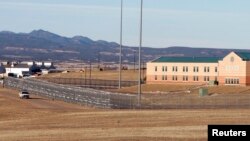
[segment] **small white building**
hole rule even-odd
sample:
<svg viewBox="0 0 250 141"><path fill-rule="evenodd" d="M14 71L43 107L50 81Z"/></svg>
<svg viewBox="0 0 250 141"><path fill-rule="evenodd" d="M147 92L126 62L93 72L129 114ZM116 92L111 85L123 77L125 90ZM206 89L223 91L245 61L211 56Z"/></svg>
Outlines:
<svg viewBox="0 0 250 141"><path fill-rule="evenodd" d="M24 61L19 64L27 64L29 66L36 65L40 67L42 66L49 67L53 66L53 63L51 62L47 62L33 61Z"/></svg>
<svg viewBox="0 0 250 141"><path fill-rule="evenodd" d="M3 73L0 72L0 78L6 76L6 77L10 76L15 77L22 77L32 75L38 73L47 74L51 71L49 70L54 70L56 69L53 64L52 62L45 62L25 61L23 62L2 62L1 65L0 71L2 70Z"/></svg>
<svg viewBox="0 0 250 141"><path fill-rule="evenodd" d="M18 77L23 77L23 74L31 72L30 71L30 66L29 66L26 64L18 64L10 63L12 64L8 64L4 66L6 71L5 75L6 74L7 77L9 74L12 74Z"/></svg>

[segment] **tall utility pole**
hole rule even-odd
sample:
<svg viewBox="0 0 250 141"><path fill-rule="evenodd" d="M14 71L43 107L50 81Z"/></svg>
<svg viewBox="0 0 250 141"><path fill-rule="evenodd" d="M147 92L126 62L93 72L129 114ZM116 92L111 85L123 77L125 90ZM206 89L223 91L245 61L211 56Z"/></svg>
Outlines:
<svg viewBox="0 0 250 141"><path fill-rule="evenodd" d="M142 61L142 81L144 84L144 61Z"/></svg>
<svg viewBox="0 0 250 141"><path fill-rule="evenodd" d="M90 68L89 76L90 86L91 88L92 75L91 77L92 73L91 75L92 67L91 60L89 63L89 70Z"/></svg>
<svg viewBox="0 0 250 141"><path fill-rule="evenodd" d="M141 0L141 4L140 17L140 38L139 53L139 69L138 67L139 72L138 87L138 106L142 105L141 104L141 54L142 40L142 24L143 10L143 0Z"/></svg>
<svg viewBox="0 0 250 141"><path fill-rule="evenodd" d="M101 61L101 57L100 54L101 56L100 51L100 47L98 50L98 67L99 71L101 67L100 65Z"/></svg>
<svg viewBox="0 0 250 141"><path fill-rule="evenodd" d="M121 88L121 84L122 74L121 76L122 70L122 43L123 39L122 41L123 27L123 0L121 0L121 12L120 27L120 49L119 64L119 89Z"/></svg>
<svg viewBox="0 0 250 141"><path fill-rule="evenodd" d="M136 67L135 69L136 61L135 55L136 51L135 50L133 51L134 55L134 61L133 59L134 63L134 71L135 73Z"/></svg>
<svg viewBox="0 0 250 141"><path fill-rule="evenodd" d="M85 75L84 80L85 78L85 83L84 84L86 88L87 83L86 85L87 80L86 82L87 78L87 66L85 66L85 71L84 69Z"/></svg>

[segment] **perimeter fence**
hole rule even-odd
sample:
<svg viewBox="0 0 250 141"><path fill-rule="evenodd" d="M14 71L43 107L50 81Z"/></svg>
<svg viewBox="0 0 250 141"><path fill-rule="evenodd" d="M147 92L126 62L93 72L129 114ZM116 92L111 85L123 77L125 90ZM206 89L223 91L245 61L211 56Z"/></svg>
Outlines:
<svg viewBox="0 0 250 141"><path fill-rule="evenodd" d="M39 77L36 79L44 80L50 82L59 84L68 85L78 86L86 88L103 89L117 89L119 86L118 80L110 80L94 79L76 78L53 78ZM129 87L138 85L138 81L121 81L121 86L124 87Z"/></svg>
<svg viewBox="0 0 250 141"><path fill-rule="evenodd" d="M88 106L92 106L100 108L126 109L139 109L137 108L146 109L230 109L237 108L250 109L250 91L246 87L246 92L231 94L222 94L210 93L205 96L201 96L194 94L183 93L179 92L179 93L157 94L143 94L140 105L137 104L137 96L132 94L122 94L114 92L103 91L89 88L78 87L70 85L65 85L53 83L41 80L33 79L26 79L6 78L4 81L4 86L6 87L15 88L20 90L25 89L35 94L53 99L61 100L66 102L75 103ZM190 91L196 91L195 89Z"/></svg>
<svg viewBox="0 0 250 141"><path fill-rule="evenodd" d="M14 88L20 90L26 90L34 94L35 94L57 100L60 100L71 103L77 103L83 105L96 107L101 108L127 109L131 109L136 108L136 97L135 95L114 93L91 89L89 88L84 88L71 86L58 84L53 83L35 79L21 79L13 78L9 77L4 80L4 86L7 87Z"/></svg>

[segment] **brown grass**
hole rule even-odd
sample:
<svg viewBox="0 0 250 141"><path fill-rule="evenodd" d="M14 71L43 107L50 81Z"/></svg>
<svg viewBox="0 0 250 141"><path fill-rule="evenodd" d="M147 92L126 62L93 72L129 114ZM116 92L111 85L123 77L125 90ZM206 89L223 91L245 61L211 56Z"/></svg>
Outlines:
<svg viewBox="0 0 250 141"><path fill-rule="evenodd" d="M145 93L150 93L155 94L168 92L185 91L193 88L197 86L191 85L184 85L168 84L145 84L143 85L142 86L142 92ZM117 90L110 90L113 91L124 93L137 93L138 86L134 86L130 87L125 87L121 89Z"/></svg>
<svg viewBox="0 0 250 141"><path fill-rule="evenodd" d="M191 93L194 94L198 94L198 89L192 89L198 87L194 85L169 84L145 84L147 85L142 85L142 92L145 93L162 93L178 91L183 91L190 90L191 88ZM209 93L214 94L214 93L219 94L229 94L250 93L250 86L244 87L246 86L209 86L204 88L208 88L209 92ZM95 70L93 71L92 72L92 78L95 79L114 80L118 80L119 78L119 71L115 70L107 71L99 71ZM55 73L42 76L43 77L67 78L85 78L85 73L86 72L71 72L65 74L59 73ZM122 73L122 80L132 80L137 81L138 79L137 74L138 76L138 71L130 70L123 70ZM123 88L119 90L115 90L115 91L123 93L137 93L137 86L135 86L131 87ZM86 74L87 74L86 78L89 78L89 71L87 71Z"/></svg>
<svg viewBox="0 0 250 141"><path fill-rule="evenodd" d="M209 94L250 94L250 86L208 86L190 85L172 84L146 84L142 85L142 91L143 93L158 94L163 94L179 92L182 93L182 92L185 93L188 91L190 91L192 95L193 94L198 95L199 91L199 88L207 88ZM109 90L112 91L124 93L137 93L138 86L133 86L131 87L127 87L117 90Z"/></svg>
<svg viewBox="0 0 250 141"><path fill-rule="evenodd" d="M104 71L93 70L91 73L91 78L94 79L114 80L118 80L119 78L119 72L118 70ZM64 73L66 74L60 73L54 73L41 76L43 77L48 77L65 78L85 78L85 72L70 72L68 73ZM138 80L138 71L130 70L123 70L122 73L122 80L126 80L131 81ZM90 78L90 73L88 69L86 72L86 77L87 79ZM145 72L145 70L143 71ZM143 74L145 75L145 73Z"/></svg>
<svg viewBox="0 0 250 141"><path fill-rule="evenodd" d="M88 108L56 101L52 101L44 98L37 97L32 95L33 99L25 100L20 100L17 96L17 92L15 91L0 88L0 139L6 141L13 141L17 140L22 141L42 141L46 140L55 141L81 140L94 141L125 141L129 140L140 141L206 141L207 125L210 124L250 124L250 109L235 109L231 110L227 109L214 110L153 110L100 110L92 108Z"/></svg>

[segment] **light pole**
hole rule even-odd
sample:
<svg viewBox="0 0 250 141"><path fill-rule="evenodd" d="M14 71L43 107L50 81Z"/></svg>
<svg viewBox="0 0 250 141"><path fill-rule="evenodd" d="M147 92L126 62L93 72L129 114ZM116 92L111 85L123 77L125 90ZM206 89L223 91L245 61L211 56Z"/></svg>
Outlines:
<svg viewBox="0 0 250 141"><path fill-rule="evenodd" d="M121 12L120 27L120 49L119 64L119 90L121 87L121 81L122 77L121 72L122 74L121 70L122 72L122 41L123 27L123 0L121 0Z"/></svg>
<svg viewBox="0 0 250 141"><path fill-rule="evenodd" d="M135 64L136 60L135 55L136 51L135 50L133 51L134 55L134 61L133 59L134 63L134 71L135 73L135 68L136 62Z"/></svg>
<svg viewBox="0 0 250 141"><path fill-rule="evenodd" d="M85 66L85 75L84 80L85 78L85 85L84 83L85 87L87 86L86 82L87 76L87 66ZM86 65L87 65L87 64L86 63Z"/></svg>
<svg viewBox="0 0 250 141"><path fill-rule="evenodd" d="M92 73L91 75L92 67L91 61L90 60L89 66L90 70L89 75L90 86L91 88L91 82L92 84L91 80L92 82L92 75L91 77Z"/></svg>
<svg viewBox="0 0 250 141"><path fill-rule="evenodd" d="M144 84L144 61L142 61L142 81Z"/></svg>
<svg viewBox="0 0 250 141"><path fill-rule="evenodd" d="M139 52L139 69L138 67L139 72L138 87L138 106L142 105L141 104L141 54L142 40L142 24L143 10L143 0L141 0L141 4L140 17L140 37Z"/></svg>

